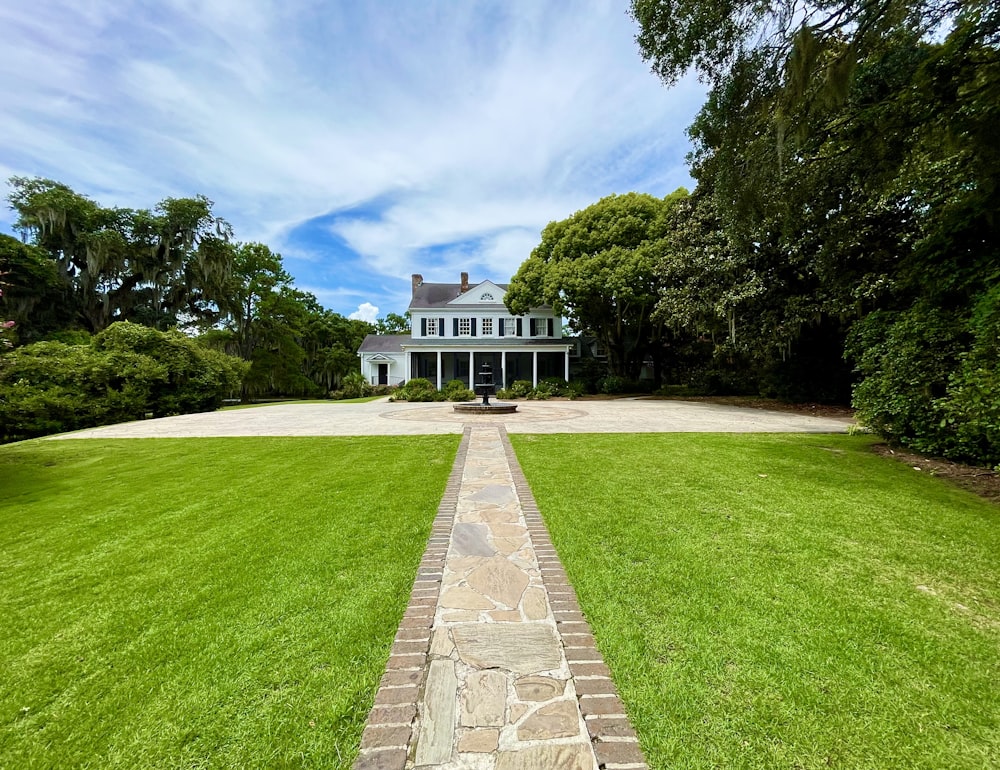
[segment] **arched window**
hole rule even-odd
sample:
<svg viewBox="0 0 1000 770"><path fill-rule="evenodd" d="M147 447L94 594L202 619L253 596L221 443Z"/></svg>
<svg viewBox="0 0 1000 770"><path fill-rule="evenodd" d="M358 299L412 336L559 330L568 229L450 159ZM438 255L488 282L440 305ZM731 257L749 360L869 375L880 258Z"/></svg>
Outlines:
<svg viewBox="0 0 1000 770"><path fill-rule="evenodd" d="M480 297L480 301L485 302L490 302L494 301L494 297L491 293L485 292Z"/></svg>

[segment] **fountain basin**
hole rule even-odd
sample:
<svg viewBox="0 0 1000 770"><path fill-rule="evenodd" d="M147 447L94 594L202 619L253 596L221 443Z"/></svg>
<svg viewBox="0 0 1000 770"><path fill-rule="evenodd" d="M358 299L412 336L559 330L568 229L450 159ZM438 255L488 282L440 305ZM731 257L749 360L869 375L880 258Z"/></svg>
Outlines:
<svg viewBox="0 0 1000 770"><path fill-rule="evenodd" d="M453 408L455 412L478 414L510 414L516 412L517 408L517 404L505 402L498 402L494 401L486 404L476 401L471 402L462 402L454 404Z"/></svg>

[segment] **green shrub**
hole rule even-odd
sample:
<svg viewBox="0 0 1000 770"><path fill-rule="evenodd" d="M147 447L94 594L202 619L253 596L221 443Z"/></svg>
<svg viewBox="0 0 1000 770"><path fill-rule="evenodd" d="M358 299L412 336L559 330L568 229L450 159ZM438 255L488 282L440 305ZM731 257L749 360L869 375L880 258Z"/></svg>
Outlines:
<svg viewBox="0 0 1000 770"><path fill-rule="evenodd" d="M340 393L340 398L350 399L366 397L373 394L373 388L360 372L353 372L343 377Z"/></svg>
<svg viewBox="0 0 1000 770"><path fill-rule="evenodd" d="M598 382L598 389L600 393L615 395L625 392L627 383L625 378L615 375L607 375Z"/></svg>
<svg viewBox="0 0 1000 770"><path fill-rule="evenodd" d="M512 398L525 398L533 389L532 381L524 380L515 380L508 389Z"/></svg>
<svg viewBox="0 0 1000 770"><path fill-rule="evenodd" d="M848 351L854 358L862 378L854 389L853 400L860 421L891 441L900 443L919 451L942 453L942 442L949 440L941 426L946 416L938 401L946 394L950 371L954 370L960 350L959 336L962 330L954 317L931 308L916 307L902 313L874 312L855 325L848 340Z"/></svg>
<svg viewBox="0 0 1000 770"><path fill-rule="evenodd" d="M568 388L568 384L566 380L558 377L549 377L540 381L536 387L536 391L541 391L552 397L567 395Z"/></svg>
<svg viewBox="0 0 1000 770"><path fill-rule="evenodd" d="M445 385L442 392L445 399L451 402L461 402L475 400L477 395L473 390L469 389L463 380L453 379Z"/></svg>
<svg viewBox="0 0 1000 770"><path fill-rule="evenodd" d="M136 353L146 356L164 368L166 376L149 382L148 410L156 416L211 411L221 406L222 399L238 391L242 377L250 367L245 362L216 351L207 349L192 339L175 330L162 332L152 328L126 322L119 322L111 325L94 337L90 345L96 350L121 354Z"/></svg>
<svg viewBox="0 0 1000 770"><path fill-rule="evenodd" d="M0 440L12 441L98 425L142 418L149 413L159 415L216 409L228 394L236 392L247 366L244 362L204 348L177 332L162 332L133 324L116 323L91 339L89 344L71 345L60 342L40 342L11 351L0 359Z"/></svg>
<svg viewBox="0 0 1000 770"><path fill-rule="evenodd" d="M566 396L572 400L584 395L588 392L588 387L586 382L582 380L572 380L567 383L566 392Z"/></svg>
<svg viewBox="0 0 1000 770"><path fill-rule="evenodd" d="M496 395L498 399L511 399L516 397L511 389L503 388L499 388Z"/></svg>
<svg viewBox="0 0 1000 770"><path fill-rule="evenodd" d="M1000 287L983 294L969 318L952 311L919 304L901 313L874 312L854 326L848 341L848 354L854 358L861 379L855 387L853 400L859 420L889 440L921 452L962 461L992 465L1000 463Z"/></svg>
<svg viewBox="0 0 1000 770"><path fill-rule="evenodd" d="M444 400L444 395L437 390L434 384L424 378L415 378L410 380L398 389L395 398L398 400L403 400L411 402L431 402Z"/></svg>

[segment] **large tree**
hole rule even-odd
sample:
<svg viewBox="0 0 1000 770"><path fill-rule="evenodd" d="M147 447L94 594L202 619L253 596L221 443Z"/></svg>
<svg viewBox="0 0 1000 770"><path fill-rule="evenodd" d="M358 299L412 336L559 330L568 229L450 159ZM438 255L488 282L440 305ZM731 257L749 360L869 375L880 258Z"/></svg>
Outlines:
<svg viewBox="0 0 1000 770"><path fill-rule="evenodd" d="M71 295L78 323L88 331L97 332L117 320L127 320L164 328L175 325L181 317L196 318L211 317L228 275L230 251L225 247L233 231L227 222L213 213L212 202L203 196L164 199L152 209L106 208L63 184L47 179L12 177L9 202L18 215L16 227L54 260Z"/></svg>
<svg viewBox="0 0 1000 770"><path fill-rule="evenodd" d="M372 324L350 320L322 308L314 296L293 288L291 275L284 269L282 256L261 243L231 243L231 268L219 306L220 323L202 336L206 343L251 362L251 368L243 382L242 398L247 399L267 395L320 396L335 388L344 376L360 368L356 352L365 335L373 330Z"/></svg>
<svg viewBox="0 0 1000 770"><path fill-rule="evenodd" d="M690 0L634 0L632 10L641 27L638 39L643 54L668 84L692 67L711 86L708 99L691 129L693 174L711 195L728 239L742 250L763 280L766 292L743 303L743 313L757 316L758 338L791 352L819 329L842 339L849 326L856 325L849 350L863 379L854 395L863 416L875 425L892 425L893 438L954 456L991 459L1000 453L984 432L969 428L996 420L979 405L993 403L997 366L973 367L996 324L994 287L1000 280L1000 151L995 128L1000 122L1000 5L977 1L859 0L803 5L783 0L708 5ZM923 372L920 350L944 336L951 340L941 348L933 383L916 383L903 393L894 379L900 371ZM924 420L893 419L904 412Z"/></svg>
<svg viewBox="0 0 1000 770"><path fill-rule="evenodd" d="M566 317L574 331L599 337L609 352L609 361L613 373L630 379L637 377L645 356L657 349L663 326L651 317L659 296L656 264L668 211L687 191L679 190L663 199L637 192L609 196L561 221L551 222L543 229L541 242L521 266L511 281L505 300L512 313L523 314L535 306L546 305Z"/></svg>

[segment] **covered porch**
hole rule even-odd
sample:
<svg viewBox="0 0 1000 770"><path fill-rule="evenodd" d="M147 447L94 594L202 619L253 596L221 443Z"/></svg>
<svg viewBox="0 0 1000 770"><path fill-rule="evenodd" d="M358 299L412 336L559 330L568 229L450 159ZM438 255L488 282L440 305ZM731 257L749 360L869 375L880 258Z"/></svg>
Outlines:
<svg viewBox="0 0 1000 770"><path fill-rule="evenodd" d="M491 364L496 387L510 387L513 382L519 380L531 381L533 387L546 378L555 377L565 380L569 380L569 345L563 344L514 349L458 350L454 348L414 349L407 350L407 380L418 377L427 379L440 389L453 379L463 380L471 390L483 364Z"/></svg>

